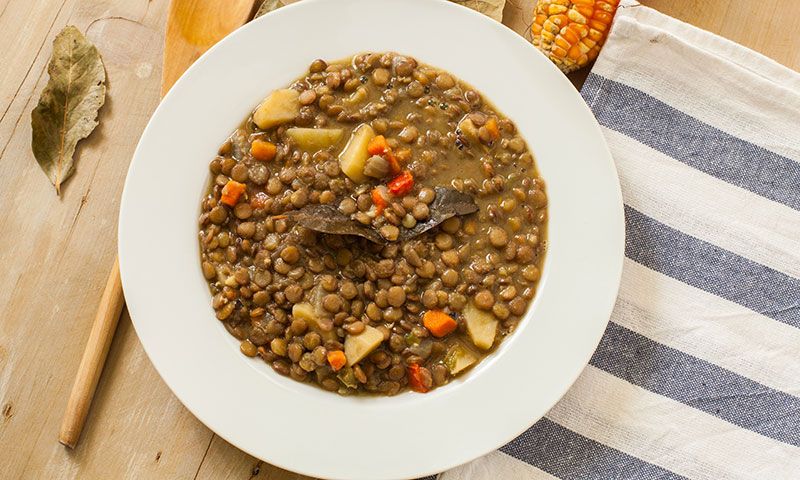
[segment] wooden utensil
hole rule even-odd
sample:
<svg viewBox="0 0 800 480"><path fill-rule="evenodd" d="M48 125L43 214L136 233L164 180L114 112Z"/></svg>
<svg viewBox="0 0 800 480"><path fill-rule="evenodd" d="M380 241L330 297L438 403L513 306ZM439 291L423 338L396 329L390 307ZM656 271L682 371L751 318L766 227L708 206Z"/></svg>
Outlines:
<svg viewBox="0 0 800 480"><path fill-rule="evenodd" d="M222 2L215 0L172 0L168 14L164 48L161 90L162 98L185 70L205 51L232 31L252 18L260 2L256 0L229 0ZM74 448L78 441L93 398L124 303L119 267L119 259L116 258L102 296L68 402L59 435L59 442L70 448Z"/></svg>

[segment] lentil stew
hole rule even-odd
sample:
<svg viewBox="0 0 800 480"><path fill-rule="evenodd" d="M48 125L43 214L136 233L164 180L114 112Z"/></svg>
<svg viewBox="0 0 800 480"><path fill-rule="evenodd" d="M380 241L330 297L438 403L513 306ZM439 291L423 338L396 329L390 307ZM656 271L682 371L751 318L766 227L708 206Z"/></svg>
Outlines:
<svg viewBox="0 0 800 480"><path fill-rule="evenodd" d="M473 88L448 73L396 53L366 53L339 62L314 61L305 75L284 89L273 91L228 139L210 164L211 179L199 220L202 271L210 287L217 318L240 342L243 355L263 358L276 372L344 395L362 393L393 395L408 389L424 393L471 369L515 330L535 294L546 249L547 196L532 155L516 127Z"/></svg>

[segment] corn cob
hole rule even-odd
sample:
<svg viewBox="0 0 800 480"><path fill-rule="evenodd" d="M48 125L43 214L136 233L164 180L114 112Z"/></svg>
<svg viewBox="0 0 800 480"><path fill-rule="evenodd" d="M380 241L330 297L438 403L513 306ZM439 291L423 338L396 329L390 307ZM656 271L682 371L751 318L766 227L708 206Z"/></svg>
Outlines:
<svg viewBox="0 0 800 480"><path fill-rule="evenodd" d="M596 58L606 38L620 0L539 0L534 11L534 20L531 28L533 43L565 73L577 70Z"/></svg>

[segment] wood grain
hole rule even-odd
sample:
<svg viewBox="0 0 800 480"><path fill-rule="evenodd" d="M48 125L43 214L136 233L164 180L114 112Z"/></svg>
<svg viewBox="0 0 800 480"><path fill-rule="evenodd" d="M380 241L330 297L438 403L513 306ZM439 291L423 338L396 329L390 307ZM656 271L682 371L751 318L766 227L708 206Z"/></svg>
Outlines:
<svg viewBox="0 0 800 480"><path fill-rule="evenodd" d="M197 0L172 0L168 18L173 20L167 22L162 76L161 95L165 95L168 90L183 73L199 56L229 33L249 20L260 2L253 0L228 0L224 2Z"/></svg>
<svg viewBox="0 0 800 480"><path fill-rule="evenodd" d="M778 62L796 70L800 69L800 39L797 34L800 30L800 2L787 0L732 0L728 1L720 0L643 0L641 3L691 24L710 31L765 54Z"/></svg>
<svg viewBox="0 0 800 480"><path fill-rule="evenodd" d="M116 249L116 218L126 169L136 143L159 98L162 49L168 5L167 0L0 0L0 147L0 226L0 462L3 478L98 479L114 478L241 479L297 480L305 478L264 464L214 436L177 401L157 374L141 348L126 312L122 314L89 417L90 425L74 452L55 442L61 416ZM101 112L101 126L78 148L76 173L65 185L63 199L58 199L30 153L30 113L47 78L45 69L54 35L66 24L75 24L95 42L104 57L108 75L108 102ZM800 37L791 33L799 31L800 3L793 0L645 0L647 4L756 49L794 69L800 69ZM503 21L519 32L526 32L533 0L508 0Z"/></svg>

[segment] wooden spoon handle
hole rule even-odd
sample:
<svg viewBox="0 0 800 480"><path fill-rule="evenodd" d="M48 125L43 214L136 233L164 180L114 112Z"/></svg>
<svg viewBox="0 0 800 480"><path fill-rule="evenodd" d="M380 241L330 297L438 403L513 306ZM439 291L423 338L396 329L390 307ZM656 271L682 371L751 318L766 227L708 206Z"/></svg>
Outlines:
<svg viewBox="0 0 800 480"><path fill-rule="evenodd" d="M185 70L208 49L231 32L251 19L261 2L254 0L234 0L220 1L198 0L173 0L170 5L166 30L162 74L162 85L161 92L162 98Z"/></svg>
<svg viewBox="0 0 800 480"><path fill-rule="evenodd" d="M119 259L117 258L107 281L89 337L68 402L59 435L59 442L70 448L74 448L78 441L107 356L124 302L119 266Z"/></svg>

